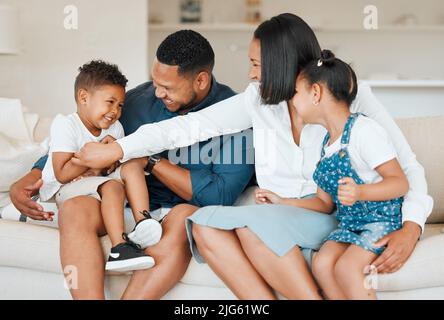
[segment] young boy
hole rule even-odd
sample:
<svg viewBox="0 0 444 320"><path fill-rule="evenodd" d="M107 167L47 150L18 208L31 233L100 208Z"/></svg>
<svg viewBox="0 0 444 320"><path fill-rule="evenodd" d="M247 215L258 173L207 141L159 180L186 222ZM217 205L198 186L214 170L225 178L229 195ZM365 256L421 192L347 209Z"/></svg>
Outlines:
<svg viewBox="0 0 444 320"><path fill-rule="evenodd" d="M119 121L124 101L127 79L119 70L117 66L98 60L86 64L79 68L79 73L75 82L75 98L77 105L77 112L66 116L58 114L51 125L49 157L42 174L44 184L40 191L40 197L42 201L54 200L59 207L64 201L80 196L91 196L101 202L101 211L106 230L112 242L112 249L105 269L122 272L150 268L155 264L154 259L144 254L143 249L160 241L162 230L160 224L149 216L149 200L144 171L147 159L134 159L118 167L116 171L107 176L103 176L113 171L116 167L97 170L75 165L71 160L84 144L91 142L109 143L124 136L123 128ZM131 235L132 242L124 232L124 222L123 213L125 202L125 188L137 224ZM147 236L147 230L156 231Z"/></svg>

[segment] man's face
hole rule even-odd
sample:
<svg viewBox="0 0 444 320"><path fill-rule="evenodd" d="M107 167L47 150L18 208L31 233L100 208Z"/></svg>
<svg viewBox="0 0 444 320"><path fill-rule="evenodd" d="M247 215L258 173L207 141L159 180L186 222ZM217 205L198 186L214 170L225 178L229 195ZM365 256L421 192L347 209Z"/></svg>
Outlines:
<svg viewBox="0 0 444 320"><path fill-rule="evenodd" d="M156 89L155 94L157 98L161 99L169 111L174 112L179 112L180 110L184 110L194 106L197 98L197 94L194 87L194 78L190 76L178 75L178 66L172 66L161 63L155 58L152 70L152 76L153 84Z"/></svg>

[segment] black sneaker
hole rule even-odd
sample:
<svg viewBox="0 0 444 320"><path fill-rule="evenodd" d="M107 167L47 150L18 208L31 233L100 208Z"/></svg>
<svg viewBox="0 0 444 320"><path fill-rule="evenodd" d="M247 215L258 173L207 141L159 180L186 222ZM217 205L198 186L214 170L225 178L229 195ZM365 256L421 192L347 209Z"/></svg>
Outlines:
<svg viewBox="0 0 444 320"><path fill-rule="evenodd" d="M120 244L112 248L106 265L105 269L111 271L123 272L139 270L151 268L155 265L155 260L151 257L146 255L140 246L129 240L126 234L124 232L123 237L126 242Z"/></svg>

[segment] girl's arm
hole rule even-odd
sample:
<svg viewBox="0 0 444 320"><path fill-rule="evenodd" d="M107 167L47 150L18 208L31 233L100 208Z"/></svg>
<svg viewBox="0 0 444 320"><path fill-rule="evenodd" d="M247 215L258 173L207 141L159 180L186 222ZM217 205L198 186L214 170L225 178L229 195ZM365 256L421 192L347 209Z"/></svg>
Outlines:
<svg viewBox="0 0 444 320"><path fill-rule="evenodd" d="M405 196L402 208L402 222L410 221L416 223L424 230L424 227L427 217L431 214L433 206L433 200L428 194L427 186L424 169L417 160L401 130L381 103L376 98L367 84L360 83L358 89L358 95L351 107L352 112L361 112L375 120L385 129L392 140L396 150L401 167L406 174L409 182L410 188L409 192Z"/></svg>
<svg viewBox="0 0 444 320"><path fill-rule="evenodd" d="M52 152L52 161L54 173L56 178L60 183L65 184L70 182L84 173L90 168L74 164L71 160L75 153L59 152Z"/></svg>
<svg viewBox="0 0 444 320"><path fill-rule="evenodd" d="M358 185L352 178L344 178L339 181L340 185L338 191L338 200L344 205L352 205L357 201L384 201L394 199L405 195L409 189L409 183L399 163L396 159L393 159L379 166L375 169L383 179L379 183Z"/></svg>
<svg viewBox="0 0 444 320"><path fill-rule="evenodd" d="M324 191L318 187L316 197L313 198L303 199L281 198L276 194L268 190L260 189L256 189L256 202L264 204L265 203L271 203L276 204L289 205L298 207L318 212L330 214L334 211L335 205L331 198L329 194Z"/></svg>

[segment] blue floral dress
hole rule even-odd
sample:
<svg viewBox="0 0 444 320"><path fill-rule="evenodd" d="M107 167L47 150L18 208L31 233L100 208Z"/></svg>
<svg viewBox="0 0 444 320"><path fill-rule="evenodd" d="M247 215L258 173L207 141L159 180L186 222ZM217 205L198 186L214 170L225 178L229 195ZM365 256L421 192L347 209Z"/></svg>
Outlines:
<svg viewBox="0 0 444 320"><path fill-rule="evenodd" d="M325 151L324 149L330 138L328 132L324 140L321 157L313 176L314 180L320 188L326 192L331 196L337 207L337 213L336 217L339 222L338 229L334 230L325 240L354 244L374 253L378 255L384 251L385 247L379 248L373 247L373 244L386 235L401 228L401 209L403 198L398 198L387 201L359 201L351 206L342 205L339 201L337 196L338 194L339 180L345 177L352 177L357 184L364 184L364 182L353 168L348 150L351 131L355 122L358 117L363 115L357 113L351 114L344 128L341 140L341 146L340 150L329 157L325 157Z"/></svg>

